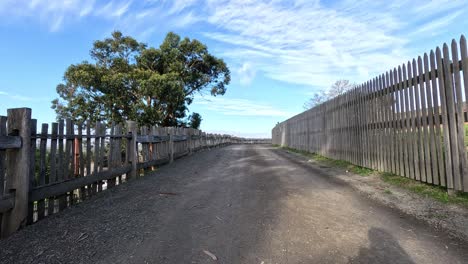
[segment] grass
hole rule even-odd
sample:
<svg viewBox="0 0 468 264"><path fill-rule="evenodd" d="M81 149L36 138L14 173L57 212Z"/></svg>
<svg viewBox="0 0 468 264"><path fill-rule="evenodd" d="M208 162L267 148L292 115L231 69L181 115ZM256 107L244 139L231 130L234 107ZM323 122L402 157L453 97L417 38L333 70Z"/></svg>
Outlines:
<svg viewBox="0 0 468 264"><path fill-rule="evenodd" d="M465 148L467 148L468 146L468 125L466 122L464 125L465 134L464 138Z"/></svg>
<svg viewBox="0 0 468 264"><path fill-rule="evenodd" d="M444 187L427 184L423 183L407 178L396 175L389 173L380 173L380 176L383 181L390 184L410 191L426 197L430 197L440 202L448 204L460 204L468 207L468 193L459 192L455 192L453 195L449 195L447 191Z"/></svg>
<svg viewBox="0 0 468 264"><path fill-rule="evenodd" d="M356 174L363 176L368 176L375 172L374 171L370 169L363 167L358 166L346 161L340 160L331 159L321 155L315 153L311 153L306 151L299 150L287 147L282 147L282 149L284 149L288 151L296 153L314 160L328 166L341 168Z"/></svg>
<svg viewBox="0 0 468 264"><path fill-rule="evenodd" d="M468 193L459 192L449 195L447 191L444 187L431 185L393 174L375 171L371 169L354 165L346 161L331 159L318 154L286 147L281 147L281 148L291 152L296 153L325 165L332 167L336 167L344 169L358 175L365 176L371 176L373 175L381 178L385 182L394 186L411 191L412 192L425 197L429 197L445 204L459 204L468 207ZM388 188L383 191L388 194L393 193Z"/></svg>

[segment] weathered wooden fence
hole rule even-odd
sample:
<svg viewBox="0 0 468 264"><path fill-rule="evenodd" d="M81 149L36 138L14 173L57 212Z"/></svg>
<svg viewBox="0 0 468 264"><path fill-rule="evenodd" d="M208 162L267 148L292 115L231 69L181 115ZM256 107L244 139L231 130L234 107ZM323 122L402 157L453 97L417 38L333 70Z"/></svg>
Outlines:
<svg viewBox="0 0 468 264"><path fill-rule="evenodd" d="M86 122L82 124L74 124L69 120L52 123L50 127L44 123L37 132L37 121L31 118L31 108L8 109L7 117L0 115L0 236L5 237L26 224L30 224L82 201L97 193L143 175L145 170L150 170L157 166L171 162L175 159L192 153L201 149L236 143L252 143L251 141L227 135L209 134L196 129L172 127L144 127L138 128L135 122L129 121L125 124L107 124Z"/></svg>
<svg viewBox="0 0 468 264"><path fill-rule="evenodd" d="M245 144L272 144L272 142L271 138L242 138L242 143Z"/></svg>
<svg viewBox="0 0 468 264"><path fill-rule="evenodd" d="M320 154L331 158L345 160L361 166L392 173L431 184L443 186L450 190L468 191L468 173L465 140L465 122L467 122L468 82L468 63L466 39L462 35L459 47L454 39L450 47L446 44L424 56L402 65L360 85L348 92L278 124L272 131L272 142L276 144Z"/></svg>

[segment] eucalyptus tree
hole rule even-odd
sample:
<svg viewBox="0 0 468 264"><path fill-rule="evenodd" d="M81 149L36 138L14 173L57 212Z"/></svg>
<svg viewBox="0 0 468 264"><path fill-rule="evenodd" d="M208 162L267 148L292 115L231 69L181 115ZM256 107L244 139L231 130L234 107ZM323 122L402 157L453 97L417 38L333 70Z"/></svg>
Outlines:
<svg viewBox="0 0 468 264"><path fill-rule="evenodd" d="M181 126L199 126L202 119L196 112L187 117L188 107L193 101L196 94L209 94L213 96L224 95L230 80L230 73L229 69L223 60L214 56L208 52L207 46L195 39L183 38L172 32L168 33L159 48L150 47L146 44L140 42L129 36L124 36L121 32L115 31L110 38L95 41L90 52L92 62L84 61L80 63L70 65L65 72L63 82L57 85L58 98L52 101L52 108L57 112L57 118L70 118L76 122L81 122L85 120L109 122L121 122L125 120L136 120L142 125Z"/></svg>

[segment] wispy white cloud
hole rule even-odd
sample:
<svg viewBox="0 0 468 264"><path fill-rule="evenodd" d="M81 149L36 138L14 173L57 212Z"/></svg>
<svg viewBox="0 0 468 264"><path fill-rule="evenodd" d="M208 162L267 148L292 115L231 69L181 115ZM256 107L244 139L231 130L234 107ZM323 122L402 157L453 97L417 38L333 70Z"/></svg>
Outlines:
<svg viewBox="0 0 468 264"><path fill-rule="evenodd" d="M242 65L246 58L255 62L257 70L270 78L291 83L303 84L321 88L327 87L337 79L349 79L357 82L364 81L397 65L415 55L408 53L408 44L416 39L409 38L412 34L426 32L435 35L458 19L461 13L468 11L468 5L463 5L463 1L436 0L432 1L419 1L399 0L389 3L380 1L366 0L362 1L348 0L337 1L333 3L322 1L259 1L247 0L241 1L215 0L207 1L207 21L216 26L214 30L206 31L203 36L225 43L226 47L221 49L221 54L238 65Z"/></svg>
<svg viewBox="0 0 468 264"><path fill-rule="evenodd" d="M108 2L106 5L99 7L95 7L93 14L97 16L110 18L114 18L114 17L118 18L125 14L128 10L130 5L131 5L132 1L126 1L122 2L110 1L112 2Z"/></svg>
<svg viewBox="0 0 468 264"><path fill-rule="evenodd" d="M92 1L84 1L83 5L81 9L78 14L80 18L88 15L92 12L94 8L95 0L90 0Z"/></svg>
<svg viewBox="0 0 468 264"><path fill-rule="evenodd" d="M174 22L173 26L178 28L182 28L193 24L201 20L201 18L197 16L192 12L188 12L183 15L181 15L178 19L174 20Z"/></svg>
<svg viewBox="0 0 468 264"><path fill-rule="evenodd" d="M141 38L147 38L159 30L162 22L170 30L192 27L196 22L204 25L198 28L203 37L211 39L222 45L215 45L216 52L226 59L231 67L238 70L237 77L241 83L248 84L257 74L276 80L322 88L327 87L337 79L349 79L357 82L364 81L416 55L409 52L408 46L416 37L437 35L443 33L444 29L456 23L464 22L462 14L468 11L468 6L464 0L443 0L421 1L404 0L386 1L364 0L360 1L350 0L327 1L313 0L175 0L147 0L143 1L123 0L115 0L104 2L93 0L2 0L0 4L0 17L28 17L36 19L47 26L52 31L61 30L66 24L91 16L111 21L112 27L119 29ZM250 70L247 61L251 63Z"/></svg>
<svg viewBox="0 0 468 264"><path fill-rule="evenodd" d="M454 12L449 15L438 18L430 21L424 24L415 31L415 33L423 34L427 34L435 35L449 26L461 15L466 11L461 10L457 10L459 11Z"/></svg>
<svg viewBox="0 0 468 264"><path fill-rule="evenodd" d="M271 78L283 81L316 86L322 86L327 85L337 78L355 77L358 68L375 68L368 59L381 54L382 49L392 50L404 44L403 40L386 33L395 27L393 22L389 24L390 18L376 19L356 13L359 9L348 5L341 10L323 7L316 2L292 6L279 1L270 2L256 1L210 1L211 11L208 21L222 28L223 32L207 32L205 36L245 49L243 53L252 52L262 52L268 54L269 58L262 56L249 57L258 64L258 69ZM395 61L394 56L387 55L380 64L389 64ZM244 59L234 55L231 60L238 61ZM371 19L375 20L371 24L366 22Z"/></svg>
<svg viewBox="0 0 468 264"><path fill-rule="evenodd" d="M432 16L449 11L464 9L466 9L466 1L462 0L433 0L429 1L415 1L414 10L419 16L423 16L428 17ZM409 0L405 1L408 2Z"/></svg>
<svg viewBox="0 0 468 264"><path fill-rule="evenodd" d="M212 111L222 114L230 116L274 117L288 117L293 114L286 111L279 110L271 105L266 103L256 102L250 100L244 99L213 97L208 99L198 98L194 101L194 105L199 106L205 110Z"/></svg>
<svg viewBox="0 0 468 264"><path fill-rule="evenodd" d="M19 94L12 94L4 91L0 91L0 96L2 96L6 97L11 100L22 101L26 101L31 102L33 101L38 102L42 101L46 101L49 99L42 97L34 97L26 96Z"/></svg>
<svg viewBox="0 0 468 264"><path fill-rule="evenodd" d="M197 9L191 9L197 2L197 0L179 0L175 1L161 0L131 1L120 0L114 2L113 9L117 10L113 13L119 16L108 16L108 20L113 22L111 30L118 29L134 36L143 41L147 40L154 32L158 32L162 28L167 28L167 31L171 30L176 31L182 28L186 28L198 22L203 21L203 18ZM126 12L118 12L120 10ZM115 7L120 6L120 8Z"/></svg>
<svg viewBox="0 0 468 264"><path fill-rule="evenodd" d="M79 20L85 17L92 16L108 19L115 19L124 15L129 10L132 0L116 0L104 3L94 0L3 0L0 4L0 16L5 16L9 18L29 18L39 22L47 26L50 31L54 32L62 29L65 24Z"/></svg>
<svg viewBox="0 0 468 264"><path fill-rule="evenodd" d="M249 62L244 62L237 72L240 77L240 83L245 86L250 85L255 77L256 73L255 67Z"/></svg>
<svg viewBox="0 0 468 264"><path fill-rule="evenodd" d="M178 13L179 13L185 9L193 5L198 1L196 0L172 0L172 5L168 12L171 14Z"/></svg>

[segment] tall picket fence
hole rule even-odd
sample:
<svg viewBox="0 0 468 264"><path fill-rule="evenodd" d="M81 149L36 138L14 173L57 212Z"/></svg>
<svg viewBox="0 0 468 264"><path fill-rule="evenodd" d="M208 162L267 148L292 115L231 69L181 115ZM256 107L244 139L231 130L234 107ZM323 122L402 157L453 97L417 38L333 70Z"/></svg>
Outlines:
<svg viewBox="0 0 468 264"><path fill-rule="evenodd" d="M46 217L59 212L100 192L144 175L144 172L183 156L191 154L199 150L223 145L245 143L271 143L267 140L245 139L227 135L209 134L197 129L173 127L138 127L134 121L128 121L124 124L108 124L87 122L76 124L69 120L48 124L42 124L38 129L36 119L31 119L32 111L28 108L8 109L8 116L0 116L0 237L6 237L21 227L38 221Z"/></svg>
<svg viewBox="0 0 468 264"><path fill-rule="evenodd" d="M350 91L276 125L272 131L272 143L319 154L335 159L345 160L360 166L395 174L431 184L443 186L450 190L468 192L468 175L465 125L467 121L468 83L468 63L466 38L462 36L458 44L454 39L450 46L444 44L442 50L438 47L430 52L386 72L356 87Z"/></svg>

